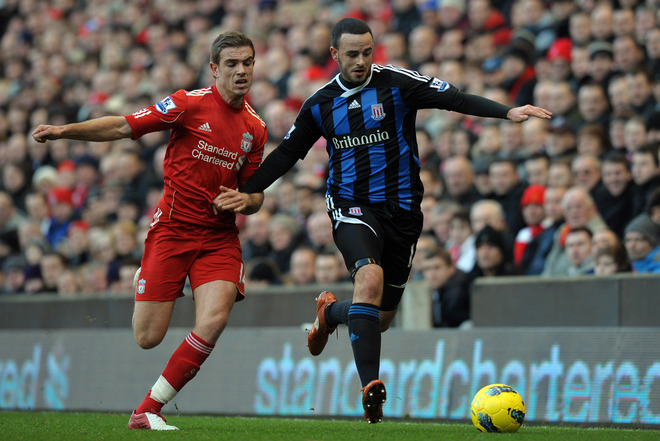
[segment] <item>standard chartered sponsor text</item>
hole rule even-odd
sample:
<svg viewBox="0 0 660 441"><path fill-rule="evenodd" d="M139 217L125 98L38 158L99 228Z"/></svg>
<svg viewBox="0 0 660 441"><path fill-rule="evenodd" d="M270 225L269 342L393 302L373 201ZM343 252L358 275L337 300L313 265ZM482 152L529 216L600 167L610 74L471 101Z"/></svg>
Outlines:
<svg viewBox="0 0 660 441"><path fill-rule="evenodd" d="M192 156L198 159L208 163L232 170L235 166L238 156L238 152L231 152L224 148L211 145L203 140L199 140L197 148L192 150Z"/></svg>

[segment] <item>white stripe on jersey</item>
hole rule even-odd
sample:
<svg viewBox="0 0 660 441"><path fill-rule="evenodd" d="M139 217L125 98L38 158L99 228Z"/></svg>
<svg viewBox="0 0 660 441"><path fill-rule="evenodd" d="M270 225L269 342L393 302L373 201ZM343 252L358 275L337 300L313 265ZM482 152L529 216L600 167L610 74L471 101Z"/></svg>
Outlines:
<svg viewBox="0 0 660 441"><path fill-rule="evenodd" d="M427 82L432 79L429 76L423 75L418 72L398 66L389 65L385 66L378 65L374 65L374 71L389 70L394 71L405 75L413 79L423 82Z"/></svg>
<svg viewBox="0 0 660 441"><path fill-rule="evenodd" d="M191 91L186 91L186 95L189 96L202 96L209 93L212 93L211 87L206 87L208 88L199 89Z"/></svg>
<svg viewBox="0 0 660 441"><path fill-rule="evenodd" d="M245 103L245 107L249 114L250 114L259 120L260 124L264 127L266 126L266 124L263 120L251 106L246 101Z"/></svg>
<svg viewBox="0 0 660 441"><path fill-rule="evenodd" d="M147 109L143 109L132 114L135 119L149 115L150 113L151 115L151 111Z"/></svg>

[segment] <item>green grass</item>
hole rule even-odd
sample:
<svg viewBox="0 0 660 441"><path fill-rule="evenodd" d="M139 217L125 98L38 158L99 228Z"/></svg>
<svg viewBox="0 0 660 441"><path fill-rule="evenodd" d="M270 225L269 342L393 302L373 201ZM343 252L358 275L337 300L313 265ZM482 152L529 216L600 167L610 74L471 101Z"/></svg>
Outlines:
<svg viewBox="0 0 660 441"><path fill-rule="evenodd" d="M397 420L371 425L357 418L353 420L261 418L202 416L168 416L168 423L178 426L182 430L169 432L131 431L127 429L128 415L120 414L89 413L23 412L0 412L0 439L4 441L24 440L29 441L47 440L51 441L106 440L113 441L153 439L187 441L221 440L242 441L391 441L424 441L428 440L459 441L499 439L503 437L518 441L555 441L578 440L610 441L640 441L660 439L660 431L611 428L583 428L571 426L547 426L525 425L515 434L487 434L478 432L471 424L443 424L435 422L408 422Z"/></svg>

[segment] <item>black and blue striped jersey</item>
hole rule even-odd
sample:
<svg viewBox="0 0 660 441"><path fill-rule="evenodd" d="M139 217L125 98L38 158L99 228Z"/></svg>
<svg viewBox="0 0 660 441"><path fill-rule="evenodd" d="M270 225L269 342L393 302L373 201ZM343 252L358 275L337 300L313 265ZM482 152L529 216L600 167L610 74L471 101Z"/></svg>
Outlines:
<svg viewBox="0 0 660 441"><path fill-rule="evenodd" d="M447 82L406 69L392 66L372 65L371 75L365 83L355 87L347 85L339 74L305 101L292 127L279 146L265 161L243 191L261 191L292 166L298 159L302 159L320 137L326 138L326 147L329 157L329 174L327 184L327 195L366 204L390 203L409 211L418 211L423 193L423 186L419 176L420 166L415 127L417 109L434 108L458 111L475 115L505 118L509 108L486 99L461 92ZM282 169L283 162L287 167L277 175L270 173L268 169ZM271 174L270 179L265 180L265 174Z"/></svg>

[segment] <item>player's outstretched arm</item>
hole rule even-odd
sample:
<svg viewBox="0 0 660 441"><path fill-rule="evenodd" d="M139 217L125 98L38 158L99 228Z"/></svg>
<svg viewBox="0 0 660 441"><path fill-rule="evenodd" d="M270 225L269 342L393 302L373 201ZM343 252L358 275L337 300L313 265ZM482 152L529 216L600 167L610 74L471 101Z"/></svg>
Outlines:
<svg viewBox="0 0 660 441"><path fill-rule="evenodd" d="M53 125L40 125L33 131L32 136L37 142L43 143L49 140L63 139L61 138L88 141L111 141L123 138L130 138L133 134L132 130L125 117L121 116L106 116L82 122L57 126Z"/></svg>
<svg viewBox="0 0 660 441"><path fill-rule="evenodd" d="M258 211L263 203L264 197L264 193L242 193L236 190L221 186L220 189L220 193L214 198L213 203L214 210L219 211L230 211L247 215L252 214Z"/></svg>
<svg viewBox="0 0 660 441"><path fill-rule="evenodd" d="M552 115L551 112L543 108L531 105L524 105L526 106L517 107L510 109L507 114L507 119L517 123L523 122L529 119L530 116L532 116L543 119L550 119Z"/></svg>

